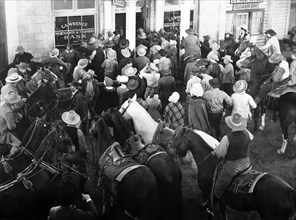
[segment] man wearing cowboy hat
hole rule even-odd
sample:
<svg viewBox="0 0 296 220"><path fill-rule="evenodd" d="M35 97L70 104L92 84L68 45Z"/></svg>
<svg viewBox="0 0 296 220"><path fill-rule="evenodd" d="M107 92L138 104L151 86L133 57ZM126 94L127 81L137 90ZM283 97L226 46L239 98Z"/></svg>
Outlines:
<svg viewBox="0 0 296 220"><path fill-rule="evenodd" d="M92 53L90 57L91 65L90 64L90 69L94 70L97 77L97 79L99 82L103 82L104 78L104 70L101 66L105 59L106 55L104 48L104 44L102 40L98 40L95 42L96 48Z"/></svg>
<svg viewBox="0 0 296 220"><path fill-rule="evenodd" d="M140 46L137 46L136 50L138 57L137 56L134 60L134 67L137 68L138 71L140 71L145 67L147 63L150 63L150 59L149 58L145 56L147 51L147 47L143 45L138 45Z"/></svg>
<svg viewBox="0 0 296 220"><path fill-rule="evenodd" d="M270 56L268 61L271 63L276 65L275 69L274 70L271 74L272 82L264 84L260 89L260 90L255 100L256 104L257 104L262 100L264 99L267 94L271 91L276 89L281 86L284 85L288 84L290 77L289 65L283 55L279 54L274 54Z"/></svg>
<svg viewBox="0 0 296 220"><path fill-rule="evenodd" d="M254 136L246 129L246 123L242 119L240 113L236 113L231 116L226 117L225 121L227 125L231 130L230 134L223 136L223 137L219 144L211 154L224 158L224 162L223 167L216 181L213 194L214 194L214 203L221 198L226 188L233 178L235 176L242 171L250 167L250 161L249 157L250 153L250 144Z"/></svg>
<svg viewBox="0 0 296 220"><path fill-rule="evenodd" d="M249 32L248 27L247 25L242 25L240 28L241 32L239 37L238 38L239 43L250 41L250 36Z"/></svg>
<svg viewBox="0 0 296 220"><path fill-rule="evenodd" d="M281 54L281 51L279 41L277 37L276 38L277 33L272 29L270 29L265 32L266 38L266 42L264 46L259 47L266 55L270 57L271 55L276 54Z"/></svg>
<svg viewBox="0 0 296 220"><path fill-rule="evenodd" d="M86 72L85 69L86 68L88 64L88 60L85 58L79 60L77 65L74 69L73 74L73 81L79 82L77 81L82 80L82 77L85 73Z"/></svg>
<svg viewBox="0 0 296 220"><path fill-rule="evenodd" d="M134 97L135 94L138 98L140 98L137 94L137 90L139 87L139 81L137 77L135 76L131 76L133 77L129 77L129 79L126 85L126 86L128 90L124 93L123 93L121 102L123 102L119 104L125 103L124 102L130 98Z"/></svg>
<svg viewBox="0 0 296 220"><path fill-rule="evenodd" d="M221 72L220 73L220 68L218 64L219 58L216 53L213 53L209 54L207 58L209 62L209 63L206 74L207 74L213 77L214 78L218 78L220 83L222 80L222 74L220 74Z"/></svg>
<svg viewBox="0 0 296 220"><path fill-rule="evenodd" d="M234 81L235 83L234 72L234 68L232 64L233 61L232 60L230 55L226 55L223 57L222 58L225 65L224 67L222 64L219 64L220 70L222 74L222 78L221 83L222 83L221 87L222 87L221 89L226 92L230 97L233 92L232 88L233 86Z"/></svg>
<svg viewBox="0 0 296 220"><path fill-rule="evenodd" d="M219 141L221 138L221 131L220 127L222 118L223 117L224 107L224 102L231 106L232 104L232 99L223 91L219 89L220 85L221 85L218 78L214 78L210 80L209 79L209 84L211 87L211 89L206 91L203 96L207 103L207 108L209 119L211 126L215 129L216 139Z"/></svg>
<svg viewBox="0 0 296 220"><path fill-rule="evenodd" d="M21 98L16 92L12 91L7 94L4 97L1 101L0 106L0 144L7 144L11 145L10 154L14 154L18 151L21 144L21 142L18 138L14 136L12 132L16 127L16 122L22 118L21 114L16 112L14 109L15 105L21 102Z"/></svg>
<svg viewBox="0 0 296 220"><path fill-rule="evenodd" d="M101 66L104 70L104 76L106 76L114 80L115 80L118 74L118 63L116 59L117 59L117 54L115 50L111 49L109 49L107 53L107 59L105 59Z"/></svg>
<svg viewBox="0 0 296 220"><path fill-rule="evenodd" d="M86 157L88 152L87 147L85 140L85 137L82 131L79 129L80 117L74 110L69 110L71 111L67 111L62 114L62 120L67 125L63 128L69 136L71 140L73 145L72 145L70 150L71 152L65 156L62 160L68 167L72 167L73 163L74 164L78 167L78 171L82 173L82 174L86 174L87 172L86 168L85 157ZM79 188L83 193L84 191L84 185L85 187L86 178L80 178L79 187ZM67 166L62 169L68 170Z"/></svg>
<svg viewBox="0 0 296 220"><path fill-rule="evenodd" d="M199 58L201 58L201 54L200 43L198 36L195 35L195 31L191 28L190 28L185 31L185 32L189 35L184 38L184 46L185 50L184 57L186 57L192 55L197 54Z"/></svg>

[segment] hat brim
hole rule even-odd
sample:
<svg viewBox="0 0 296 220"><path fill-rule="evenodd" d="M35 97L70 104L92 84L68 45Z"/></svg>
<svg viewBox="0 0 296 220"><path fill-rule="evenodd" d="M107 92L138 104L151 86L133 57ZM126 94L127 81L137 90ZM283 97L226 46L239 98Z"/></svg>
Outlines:
<svg viewBox="0 0 296 220"><path fill-rule="evenodd" d="M233 91L236 93L241 93L245 91L246 91L247 87L247 84L245 83L243 88L242 89L238 89L234 84L233 89Z"/></svg>
<svg viewBox="0 0 296 220"><path fill-rule="evenodd" d="M269 62L270 63L277 64L283 61L283 59L277 60L270 59L272 58L270 56L268 60Z"/></svg>
<svg viewBox="0 0 296 220"><path fill-rule="evenodd" d="M225 118L225 122L227 125L231 130L234 130L239 131L237 130L242 130L246 129L247 125L246 120L242 120L242 121L241 125L237 126L233 124L231 120L232 116L228 116Z"/></svg>
<svg viewBox="0 0 296 220"><path fill-rule="evenodd" d="M8 78L5 79L6 82L11 83L17 82L21 80L22 78L22 76L19 76L18 79L14 80L11 80Z"/></svg>
<svg viewBox="0 0 296 220"><path fill-rule="evenodd" d="M70 112L64 112L62 115L62 119L66 124L71 125L77 125L80 121L80 117L77 113L75 119L74 121L69 121L67 118L67 117L69 113Z"/></svg>
<svg viewBox="0 0 296 220"><path fill-rule="evenodd" d="M129 73L125 73L126 76L130 77L135 76L136 72L137 74L137 70L138 69L134 68L134 72Z"/></svg>
<svg viewBox="0 0 296 220"><path fill-rule="evenodd" d="M223 57L223 58L221 59L226 60L229 62L233 62L233 60Z"/></svg>
<svg viewBox="0 0 296 220"><path fill-rule="evenodd" d="M83 65L78 64L78 67L81 68L85 68L88 64L87 63Z"/></svg>

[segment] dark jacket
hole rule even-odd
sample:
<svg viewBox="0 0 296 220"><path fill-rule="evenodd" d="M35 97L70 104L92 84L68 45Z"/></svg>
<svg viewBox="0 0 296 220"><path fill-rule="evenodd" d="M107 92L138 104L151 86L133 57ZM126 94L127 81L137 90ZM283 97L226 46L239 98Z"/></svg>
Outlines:
<svg viewBox="0 0 296 220"><path fill-rule="evenodd" d="M88 106L84 105L84 98L82 93L79 89L71 98L71 104L70 109L75 111L80 116L81 120L82 120L86 119L87 115L87 107Z"/></svg>
<svg viewBox="0 0 296 220"><path fill-rule="evenodd" d="M249 157L250 153L250 149L249 145L251 141L249 136L246 131L235 131L227 135L229 142L229 144L227 154L225 157L225 160L229 160L232 161L240 159Z"/></svg>

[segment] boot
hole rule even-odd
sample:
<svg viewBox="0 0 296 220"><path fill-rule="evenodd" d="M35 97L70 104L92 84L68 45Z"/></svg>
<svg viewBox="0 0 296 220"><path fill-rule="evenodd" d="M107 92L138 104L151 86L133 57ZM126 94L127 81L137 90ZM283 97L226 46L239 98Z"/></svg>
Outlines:
<svg viewBox="0 0 296 220"><path fill-rule="evenodd" d="M255 99L255 102L258 106L258 104L261 100L261 98L257 96Z"/></svg>

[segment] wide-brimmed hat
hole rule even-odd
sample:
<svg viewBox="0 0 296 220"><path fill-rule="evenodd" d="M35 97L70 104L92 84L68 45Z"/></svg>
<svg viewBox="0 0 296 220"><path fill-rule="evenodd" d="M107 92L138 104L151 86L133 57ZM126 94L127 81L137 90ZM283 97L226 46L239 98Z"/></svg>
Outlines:
<svg viewBox="0 0 296 220"><path fill-rule="evenodd" d="M215 61L219 61L219 58L217 54L213 53L209 53L207 57L208 61L215 60Z"/></svg>
<svg viewBox="0 0 296 220"><path fill-rule="evenodd" d="M55 56L59 55L59 49L55 48L53 49L52 50L50 54L51 56Z"/></svg>
<svg viewBox="0 0 296 220"><path fill-rule="evenodd" d="M128 39L121 39L119 42L119 47L122 49L129 47L129 43L130 44Z"/></svg>
<svg viewBox="0 0 296 220"><path fill-rule="evenodd" d="M157 45L161 42L160 41L159 37L153 36L155 37L152 37L151 41L150 39L150 43L151 47L153 45Z"/></svg>
<svg viewBox="0 0 296 220"><path fill-rule="evenodd" d="M109 50L108 50L107 54L107 58L113 60L115 60L117 58L117 54L115 50L111 49Z"/></svg>
<svg viewBox="0 0 296 220"><path fill-rule="evenodd" d="M113 80L110 78L106 76L104 78L104 83L106 87L112 87L113 85Z"/></svg>
<svg viewBox="0 0 296 220"><path fill-rule="evenodd" d="M190 95L193 96L199 97L203 96L204 92L204 91L201 84L199 83L194 83L191 88L190 91Z"/></svg>
<svg viewBox="0 0 296 220"><path fill-rule="evenodd" d="M277 64L283 61L285 58L283 55L279 54L272 54L269 58L269 60L267 60L271 63L273 63Z"/></svg>
<svg viewBox="0 0 296 220"><path fill-rule="evenodd" d="M78 65L76 65L80 68L85 68L88 64L88 60L84 58L83 58L78 61Z"/></svg>
<svg viewBox="0 0 296 220"><path fill-rule="evenodd" d="M154 62L151 62L149 65L149 67L150 69L155 71L158 72L159 70L159 69Z"/></svg>
<svg viewBox="0 0 296 220"><path fill-rule="evenodd" d="M248 27L247 25L242 25L240 28L245 31L248 32L249 32Z"/></svg>
<svg viewBox="0 0 296 220"><path fill-rule="evenodd" d="M187 29L186 28L185 32L190 35L192 35L196 32L191 28Z"/></svg>
<svg viewBox="0 0 296 220"><path fill-rule="evenodd" d="M145 56L145 55L147 51L147 47L143 46L144 45L139 45L137 48L137 54L140 56Z"/></svg>
<svg viewBox="0 0 296 220"><path fill-rule="evenodd" d="M82 89L81 84L79 82L75 81L72 82L67 85L72 86L78 89Z"/></svg>
<svg viewBox="0 0 296 220"><path fill-rule="evenodd" d="M177 103L179 101L180 97L179 93L177 92L173 92L171 96L169 97L168 101L170 102Z"/></svg>
<svg viewBox="0 0 296 220"><path fill-rule="evenodd" d="M265 34L271 34L269 35L274 36L278 34L272 29L267 29L269 30L265 31Z"/></svg>
<svg viewBox="0 0 296 220"><path fill-rule="evenodd" d="M66 124L71 125L77 125L80 121L80 116L73 110L69 110L71 111L67 111L62 114L62 119Z"/></svg>
<svg viewBox="0 0 296 220"><path fill-rule="evenodd" d="M203 35L204 40L208 40L206 41L210 40L210 36L209 35L205 35L204 37Z"/></svg>
<svg viewBox="0 0 296 220"><path fill-rule="evenodd" d="M27 70L31 70L30 65L29 64L24 62L20 62L20 64L15 65L19 68L17 69Z"/></svg>
<svg viewBox="0 0 296 220"><path fill-rule="evenodd" d="M105 48L111 48L115 45L113 41L109 40L105 43Z"/></svg>
<svg viewBox="0 0 296 220"><path fill-rule="evenodd" d="M10 68L8 71L7 76L8 76L14 73L18 73L18 69L16 68Z"/></svg>
<svg viewBox="0 0 296 220"><path fill-rule="evenodd" d="M233 86L233 91L236 93L241 93L245 91L247 89L248 85L246 81L247 80L238 80Z"/></svg>
<svg viewBox="0 0 296 220"><path fill-rule="evenodd" d="M124 75L129 76L127 77L131 77L134 76L137 72L137 68L130 67L126 68L126 69L124 73Z"/></svg>
<svg viewBox="0 0 296 220"><path fill-rule="evenodd" d="M10 92L5 96L4 95L3 101L10 104L14 104L19 102L21 101L21 97L15 92L12 91Z"/></svg>
<svg viewBox="0 0 296 220"><path fill-rule="evenodd" d="M5 78L5 81L8 83L12 83L20 81L22 78L23 77L17 74L19 73L16 72L14 72L12 73Z"/></svg>
<svg viewBox="0 0 296 220"><path fill-rule="evenodd" d="M88 44L92 45L93 44L95 43L97 39L95 37L91 37L89 40Z"/></svg>
<svg viewBox="0 0 296 220"><path fill-rule="evenodd" d="M242 120L242 118L240 114L239 113L235 113L231 116L227 116L225 119L225 121L228 127L233 130L244 130L246 128L247 124L245 120Z"/></svg>
<svg viewBox="0 0 296 220"><path fill-rule="evenodd" d="M209 85L213 88L219 88L221 86L220 82L218 78L214 78L209 80Z"/></svg>
<svg viewBox="0 0 296 220"><path fill-rule="evenodd" d="M167 75L171 74L171 69L170 62L168 61L164 61L161 66L161 71L162 75Z"/></svg>
<svg viewBox="0 0 296 220"><path fill-rule="evenodd" d="M127 81L127 85L126 85L129 90L134 90L138 88L139 84L138 79L137 81L136 77L130 77L128 83Z"/></svg>
<svg viewBox="0 0 296 220"><path fill-rule="evenodd" d="M21 45L19 45L18 47L17 45L16 52L20 52L25 50L23 46Z"/></svg>
<svg viewBox="0 0 296 220"><path fill-rule="evenodd" d="M128 48L121 49L121 53L125 58L129 58L131 56L131 52L129 48L127 47Z"/></svg>
<svg viewBox="0 0 296 220"><path fill-rule="evenodd" d="M233 62L233 60L232 60L230 55L224 55L226 56L222 57L223 60L227 60L229 62Z"/></svg>
<svg viewBox="0 0 296 220"><path fill-rule="evenodd" d="M210 47L213 49L211 50L217 50L215 51L219 50L220 47L217 42L213 42Z"/></svg>
<svg viewBox="0 0 296 220"><path fill-rule="evenodd" d="M147 37L145 32L142 32L138 34L138 38L142 39L146 39Z"/></svg>

